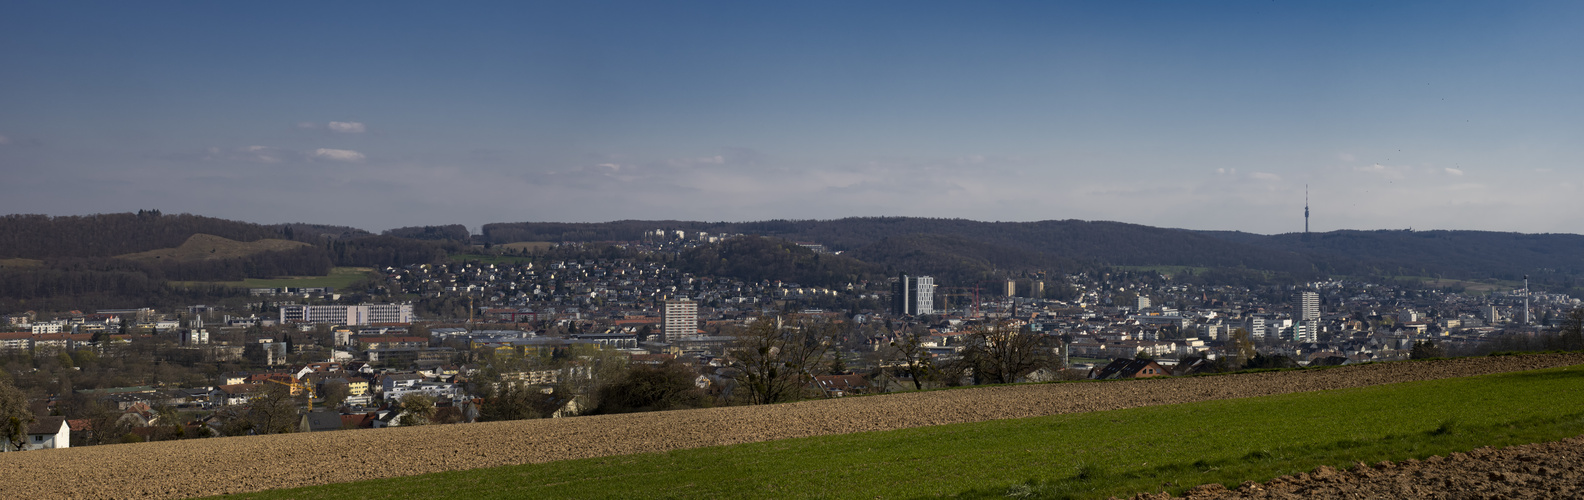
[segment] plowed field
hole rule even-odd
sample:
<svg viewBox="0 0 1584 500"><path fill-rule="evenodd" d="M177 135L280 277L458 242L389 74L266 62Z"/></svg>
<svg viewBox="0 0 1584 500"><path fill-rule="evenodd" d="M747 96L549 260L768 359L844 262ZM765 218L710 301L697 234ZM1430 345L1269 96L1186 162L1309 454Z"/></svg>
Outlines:
<svg viewBox="0 0 1584 500"><path fill-rule="evenodd" d="M1345 471L1323 466L1309 473L1280 477L1265 483L1246 482L1232 491L1218 484L1200 486L1189 491L1184 497L1193 500L1273 499L1343 499L1376 498L1411 499L1580 498L1584 496L1584 436L1554 442L1515 446L1502 449L1482 448L1465 453L1452 453L1447 456L1434 456L1422 461L1382 462L1372 465L1360 463ZM1168 500L1172 496L1163 493L1136 495L1133 500Z"/></svg>
<svg viewBox="0 0 1584 500"><path fill-rule="evenodd" d="M1152 379L1122 382L1020 385L813 401L776 405L439 426L224 438L104 446L0 454L0 487L6 498L172 498L240 492L485 467L848 433L1313 391L1584 364L1584 354L1561 354L1378 364L1320 370L1259 373L1211 377Z"/></svg>

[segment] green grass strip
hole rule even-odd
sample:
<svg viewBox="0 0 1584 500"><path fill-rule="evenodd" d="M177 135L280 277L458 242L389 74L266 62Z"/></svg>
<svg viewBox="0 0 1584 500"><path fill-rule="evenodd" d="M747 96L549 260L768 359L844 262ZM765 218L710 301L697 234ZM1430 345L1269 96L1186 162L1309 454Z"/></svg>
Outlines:
<svg viewBox="0 0 1584 500"><path fill-rule="evenodd" d="M1310 470L1319 465L1344 467L1353 463L1425 457L1476 448L1546 441L1584 434L1584 366L1307 393L821 437L441 473L244 494L248 498L890 498L949 497L1100 498L1163 490L1179 493L1192 486L1214 482L1232 485Z"/></svg>
<svg viewBox="0 0 1584 500"><path fill-rule="evenodd" d="M184 281L170 283L180 286L187 286L205 284L244 288L307 288L330 287L339 290L368 277L373 270L369 268L347 267L336 267L326 276L288 277L267 279L257 278L249 278L242 281L210 282Z"/></svg>

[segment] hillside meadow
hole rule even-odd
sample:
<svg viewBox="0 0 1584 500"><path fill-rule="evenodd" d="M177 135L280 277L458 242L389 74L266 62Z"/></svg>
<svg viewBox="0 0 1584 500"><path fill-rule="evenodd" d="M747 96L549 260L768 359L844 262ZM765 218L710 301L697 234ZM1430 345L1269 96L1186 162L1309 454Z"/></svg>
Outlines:
<svg viewBox="0 0 1584 500"><path fill-rule="evenodd" d="M848 434L448 472L244 494L259 499L348 498L899 498L942 497L1101 498L1164 490L1177 494L1204 483L1237 484L1307 471L1319 466L1347 467L1357 462L1416 459L1479 448L1555 440L1584 433L1584 365L1542 370L1313 392Z"/></svg>

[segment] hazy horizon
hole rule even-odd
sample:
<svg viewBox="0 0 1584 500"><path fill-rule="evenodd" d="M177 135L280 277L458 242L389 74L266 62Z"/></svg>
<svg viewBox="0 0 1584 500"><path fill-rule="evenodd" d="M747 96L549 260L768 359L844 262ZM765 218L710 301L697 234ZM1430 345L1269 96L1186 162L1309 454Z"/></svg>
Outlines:
<svg viewBox="0 0 1584 500"><path fill-rule="evenodd" d="M1159 227L1275 234L1302 232L1306 187L1313 231L1396 229L1584 234L1584 187L1575 174L1584 156L1580 53L1584 51L1584 4L1574 2L1214 3L1134 2L815 2L792 4L593 2L541 3L15 3L0 25L0 165L8 188L0 212L75 215L155 209L263 223L304 222L380 230L408 226L534 221L834 219L885 216L956 218L985 221L1106 220Z"/></svg>

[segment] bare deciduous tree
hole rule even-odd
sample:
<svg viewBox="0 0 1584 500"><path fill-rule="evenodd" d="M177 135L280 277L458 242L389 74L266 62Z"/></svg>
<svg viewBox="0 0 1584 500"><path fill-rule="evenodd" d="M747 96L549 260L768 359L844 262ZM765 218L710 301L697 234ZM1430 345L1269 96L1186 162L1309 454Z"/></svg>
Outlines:
<svg viewBox="0 0 1584 500"><path fill-rule="evenodd" d="M252 431L258 434L289 433L295 431L300 421L297 398L290 394L291 388L285 385L273 384L266 384L261 394L250 401L249 419L252 424Z"/></svg>
<svg viewBox="0 0 1584 500"><path fill-rule="evenodd" d="M970 362L974 370L974 379L980 383L1010 383L1040 368L1050 366L1057 362L1053 357L1053 351L1046 338L1025 329L1015 327L1003 322L978 325L970 333L967 347L963 351L963 358Z"/></svg>
<svg viewBox="0 0 1584 500"><path fill-rule="evenodd" d="M28 401L21 391L12 386L8 376L0 372L0 438L10 443L16 448L20 449L25 444L28 426L35 420L28 408Z"/></svg>
<svg viewBox="0 0 1584 500"><path fill-rule="evenodd" d="M922 390L924 381L932 379L937 372L930 353L924 343L925 332L920 328L910 328L898 332L895 340L890 343L887 357L893 361L900 363L899 371L908 375L917 390Z"/></svg>
<svg viewBox="0 0 1584 500"><path fill-rule="evenodd" d="M822 321L800 321L793 325L785 325L780 318L761 317L745 328L737 332L735 345L729 352L732 366L737 372L738 387L747 392L746 399L753 404L767 404L801 399L813 379L813 371L824 364L824 359L832 350L837 329L833 323Z"/></svg>

